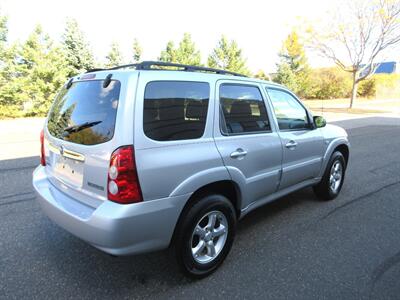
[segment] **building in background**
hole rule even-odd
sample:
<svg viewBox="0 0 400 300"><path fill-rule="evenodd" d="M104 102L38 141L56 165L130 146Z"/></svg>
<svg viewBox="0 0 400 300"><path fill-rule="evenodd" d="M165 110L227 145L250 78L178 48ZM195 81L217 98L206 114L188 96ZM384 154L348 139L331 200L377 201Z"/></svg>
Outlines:
<svg viewBox="0 0 400 300"><path fill-rule="evenodd" d="M382 62L374 64L374 67L376 67L374 74L400 74L400 62L390 61L388 62ZM368 72L369 67L367 69L363 71L361 75L366 74L364 73ZM362 68L366 65L362 65L361 68Z"/></svg>
<svg viewBox="0 0 400 300"><path fill-rule="evenodd" d="M399 62L396 62L393 61L389 62L385 62L379 63L379 65L375 71L374 73L377 74L398 74L400 73L400 69Z"/></svg>

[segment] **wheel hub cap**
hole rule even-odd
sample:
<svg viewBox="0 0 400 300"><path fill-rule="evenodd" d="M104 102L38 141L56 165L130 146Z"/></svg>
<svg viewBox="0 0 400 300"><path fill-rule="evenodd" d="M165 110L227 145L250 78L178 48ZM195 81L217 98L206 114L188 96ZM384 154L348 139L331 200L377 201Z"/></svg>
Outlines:
<svg viewBox="0 0 400 300"><path fill-rule="evenodd" d="M336 193L338 190L341 184L342 179L343 169L342 165L340 161L335 161L331 168L329 183L330 187L331 190Z"/></svg>
<svg viewBox="0 0 400 300"><path fill-rule="evenodd" d="M195 261L202 264L211 262L213 260L218 256L224 247L227 238L228 232L228 223L226 218L222 212L218 211L211 211L202 217L195 227L191 239L191 248L193 257Z"/></svg>

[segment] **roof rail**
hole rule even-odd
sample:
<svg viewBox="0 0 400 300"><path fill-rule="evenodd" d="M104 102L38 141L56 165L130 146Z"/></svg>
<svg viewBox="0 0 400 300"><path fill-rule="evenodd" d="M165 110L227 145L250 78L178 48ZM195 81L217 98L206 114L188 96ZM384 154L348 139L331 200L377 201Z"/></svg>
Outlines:
<svg viewBox="0 0 400 300"><path fill-rule="evenodd" d="M94 68L92 69L88 69L85 73L85 74L88 73L100 71L103 71L107 69L101 68Z"/></svg>
<svg viewBox="0 0 400 300"><path fill-rule="evenodd" d="M197 72L207 72L225 75L231 75L235 76L248 77L244 75L239 73L219 69L204 67L189 65L175 63L155 61L145 61L135 64L128 64L114 67L106 69L98 69L88 70L87 73L92 72L103 70L115 70L134 67L137 70L167 70L169 69L164 69L161 67L171 67L176 68L180 71Z"/></svg>

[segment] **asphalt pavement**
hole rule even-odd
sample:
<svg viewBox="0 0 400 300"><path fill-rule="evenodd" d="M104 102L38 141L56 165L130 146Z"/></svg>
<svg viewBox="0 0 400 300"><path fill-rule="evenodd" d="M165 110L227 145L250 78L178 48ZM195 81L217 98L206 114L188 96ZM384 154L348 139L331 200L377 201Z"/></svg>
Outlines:
<svg viewBox="0 0 400 300"><path fill-rule="evenodd" d="M336 122L348 130L351 146L350 162L342 192L336 200L329 202L318 201L309 187L262 207L246 216L239 224L236 239L230 254L220 269L209 277L199 281L187 279L178 270L168 251L130 257L111 257L88 245L52 223L40 210L31 185L31 173L40 160L37 156L0 160L0 299L129 298L213 298L312 299L400 299L400 118L386 118L372 117Z"/></svg>

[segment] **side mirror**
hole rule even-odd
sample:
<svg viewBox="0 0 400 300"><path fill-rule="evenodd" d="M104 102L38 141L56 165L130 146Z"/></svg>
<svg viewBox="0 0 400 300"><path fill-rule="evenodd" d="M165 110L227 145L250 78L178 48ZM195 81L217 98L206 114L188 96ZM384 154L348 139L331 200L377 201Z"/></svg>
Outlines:
<svg viewBox="0 0 400 300"><path fill-rule="evenodd" d="M314 123L316 128L321 128L326 126L326 121L324 117L320 116L314 116L313 119Z"/></svg>

